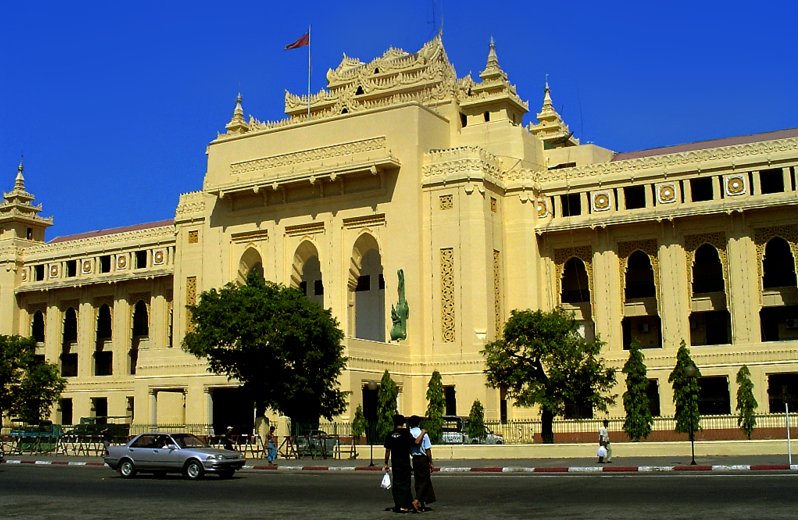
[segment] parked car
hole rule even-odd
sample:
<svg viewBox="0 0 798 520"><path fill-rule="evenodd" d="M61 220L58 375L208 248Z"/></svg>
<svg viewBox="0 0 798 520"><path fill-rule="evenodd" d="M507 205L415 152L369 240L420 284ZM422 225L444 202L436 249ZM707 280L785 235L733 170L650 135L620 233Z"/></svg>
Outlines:
<svg viewBox="0 0 798 520"><path fill-rule="evenodd" d="M468 419L460 416L444 416L442 439L442 443L447 444L503 444L504 440L502 436L494 433L485 425L484 434L473 438L468 435Z"/></svg>
<svg viewBox="0 0 798 520"><path fill-rule="evenodd" d="M200 479L207 473L217 474L222 478L229 478L245 465L245 457L236 451L212 448L194 435L183 433L166 433L154 432L137 435L126 444L118 446L110 446L104 461L111 469L118 470L122 478L131 478L139 472L162 474L169 472L178 472L193 480Z"/></svg>

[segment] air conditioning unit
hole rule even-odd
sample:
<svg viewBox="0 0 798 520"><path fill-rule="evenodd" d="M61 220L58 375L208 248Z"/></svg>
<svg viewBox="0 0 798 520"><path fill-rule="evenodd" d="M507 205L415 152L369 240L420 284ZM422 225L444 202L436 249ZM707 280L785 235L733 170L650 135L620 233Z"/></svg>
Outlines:
<svg viewBox="0 0 798 520"><path fill-rule="evenodd" d="M786 320L786 328L791 329L798 329L798 318L790 318Z"/></svg>

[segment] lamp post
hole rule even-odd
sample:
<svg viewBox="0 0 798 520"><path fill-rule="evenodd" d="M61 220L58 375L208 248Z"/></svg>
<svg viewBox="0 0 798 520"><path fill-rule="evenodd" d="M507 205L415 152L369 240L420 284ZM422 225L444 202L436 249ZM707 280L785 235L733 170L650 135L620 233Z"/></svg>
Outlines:
<svg viewBox="0 0 798 520"><path fill-rule="evenodd" d="M691 362L690 364L685 367L684 371L685 375L690 381L689 405L687 411L689 419L689 425L690 433L689 431L691 446L691 465L696 465L694 443L694 432L695 434L693 415L693 403L695 395L693 387L697 371L695 364Z"/></svg>
<svg viewBox="0 0 798 520"><path fill-rule="evenodd" d="M370 462L369 467L374 467L373 456L373 449L374 427L374 421L376 413L376 399L374 409L370 410L368 418L368 425L369 429L368 436L370 448ZM369 392L375 392L378 388L378 384L374 380L370 380L367 384L366 387Z"/></svg>

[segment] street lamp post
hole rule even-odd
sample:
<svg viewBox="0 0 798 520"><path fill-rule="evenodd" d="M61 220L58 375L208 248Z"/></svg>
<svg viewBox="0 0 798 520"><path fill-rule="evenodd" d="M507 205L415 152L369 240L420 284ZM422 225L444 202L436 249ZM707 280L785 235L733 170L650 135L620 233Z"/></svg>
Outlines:
<svg viewBox="0 0 798 520"><path fill-rule="evenodd" d="M371 410L369 414L368 424L369 430L368 434L370 449L370 462L369 467L374 467L373 456L374 425L374 421L376 412L376 405L375 410ZM369 391L372 392L376 391L378 389L378 385L375 381L371 380L365 385Z"/></svg>
<svg viewBox="0 0 798 520"><path fill-rule="evenodd" d="M694 425L693 410L694 393L693 384L696 376L697 370L694 363L691 363L684 368L685 374L690 381L689 407L687 411L689 418L689 427L690 431L689 433L691 445L691 465L696 465L695 457L694 440L695 429Z"/></svg>

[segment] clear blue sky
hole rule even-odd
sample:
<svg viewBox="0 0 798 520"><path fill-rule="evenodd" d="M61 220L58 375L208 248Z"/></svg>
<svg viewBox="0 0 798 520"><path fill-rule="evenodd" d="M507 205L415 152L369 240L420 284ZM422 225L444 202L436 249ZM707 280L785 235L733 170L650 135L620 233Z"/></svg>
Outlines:
<svg viewBox="0 0 798 520"><path fill-rule="evenodd" d="M326 69L337 66L343 53L369 62L393 45L413 53L433 36L442 17L444 45L459 77L484 68L490 37L495 39L500 63L531 108L524 123L532 121L541 104L544 75L548 74L555 106L580 138L621 152L734 135L798 127L798 8L794 1L542 2L535 0L500 2L410 0L385 2L359 0L283 2L241 0L234 2L121 0L85 2L7 1L0 8L0 191L11 191L21 153L25 159L26 187L43 206L42 215L55 217L47 239L63 235L172 218L180 193L200 190L206 166L204 150L230 118L237 92L243 94L245 113L261 120L282 119L284 89L301 94L307 90L307 55L304 49L284 52L283 46L301 36L312 24L313 91L324 87Z"/></svg>

